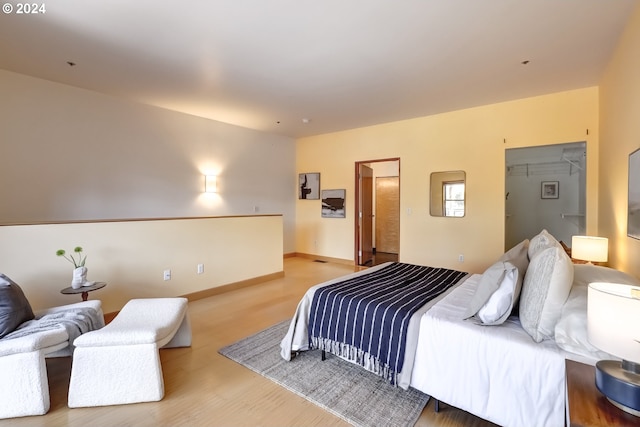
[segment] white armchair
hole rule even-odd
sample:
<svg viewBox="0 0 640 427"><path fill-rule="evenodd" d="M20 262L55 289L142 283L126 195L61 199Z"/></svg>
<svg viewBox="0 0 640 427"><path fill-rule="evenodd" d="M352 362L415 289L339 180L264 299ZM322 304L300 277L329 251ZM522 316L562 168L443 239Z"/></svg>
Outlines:
<svg viewBox="0 0 640 427"><path fill-rule="evenodd" d="M69 340L69 334L63 325L57 326L50 329L36 332L28 335L15 338L0 338L0 403L0 419L44 414L49 410L50 404L49 390L45 359L47 357L55 357L70 356L73 349ZM44 315L84 307L92 308L98 312L98 317L103 323L95 326L100 327L104 326L104 318L100 300L93 300L52 308L35 313L36 319L41 319Z"/></svg>

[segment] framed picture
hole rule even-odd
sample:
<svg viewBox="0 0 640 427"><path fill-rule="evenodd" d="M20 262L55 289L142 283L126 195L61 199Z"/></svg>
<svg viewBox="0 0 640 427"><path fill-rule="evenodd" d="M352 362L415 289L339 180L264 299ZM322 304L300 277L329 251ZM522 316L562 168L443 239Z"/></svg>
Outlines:
<svg viewBox="0 0 640 427"><path fill-rule="evenodd" d="M627 236L637 239L640 239L640 148L629 155L628 190L628 204L627 227Z"/></svg>
<svg viewBox="0 0 640 427"><path fill-rule="evenodd" d="M541 181L541 199L559 199L559 181Z"/></svg>
<svg viewBox="0 0 640 427"><path fill-rule="evenodd" d="M299 176L299 185L298 187L299 199L314 200L320 199L320 173L300 173Z"/></svg>
<svg viewBox="0 0 640 427"><path fill-rule="evenodd" d="M332 190L322 190L322 205L321 216L325 218L345 218L345 199L346 189L334 189Z"/></svg>

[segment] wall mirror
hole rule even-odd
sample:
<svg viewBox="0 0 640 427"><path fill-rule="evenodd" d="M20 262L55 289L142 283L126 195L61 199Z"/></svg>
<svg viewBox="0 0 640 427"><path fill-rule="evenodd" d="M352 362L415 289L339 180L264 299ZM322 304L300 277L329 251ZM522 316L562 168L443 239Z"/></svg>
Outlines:
<svg viewBox="0 0 640 427"><path fill-rule="evenodd" d="M444 172L432 172L430 179L430 212L431 216L444 217L465 217L465 203L466 173L463 171L446 171Z"/></svg>

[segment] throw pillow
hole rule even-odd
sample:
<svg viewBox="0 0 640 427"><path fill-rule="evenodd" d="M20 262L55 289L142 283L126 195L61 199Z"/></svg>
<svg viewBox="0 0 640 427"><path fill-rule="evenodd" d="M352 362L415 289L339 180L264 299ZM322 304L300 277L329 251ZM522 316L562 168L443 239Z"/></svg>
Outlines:
<svg viewBox="0 0 640 427"><path fill-rule="evenodd" d="M487 325L500 324L505 320L500 321L505 314L510 314L513 304L518 272L517 268L511 268L505 271L504 277L498 289L493 293L489 299L476 314L477 319L483 324Z"/></svg>
<svg viewBox="0 0 640 427"><path fill-rule="evenodd" d="M31 307L22 290L19 286L4 274L0 274L0 338L14 331L23 322L34 319L34 314Z"/></svg>
<svg viewBox="0 0 640 427"><path fill-rule="evenodd" d="M528 257L528 250L530 242L527 238L521 242L502 255L499 259L499 261L508 261L514 259L522 259Z"/></svg>
<svg viewBox="0 0 640 427"><path fill-rule="evenodd" d="M486 325L496 325L501 324L508 318L519 298L523 280L528 265L527 250L529 240L525 240L504 254L499 261L492 265L484 272L472 299L462 318L467 319L474 316L479 323Z"/></svg>
<svg viewBox="0 0 640 427"><path fill-rule="evenodd" d="M527 333L537 342L553 338L555 326L561 316L562 308L568 296L572 286L574 270L571 260L560 246L556 245L539 251L531 260L524 279L519 308L520 322Z"/></svg>
<svg viewBox="0 0 640 427"><path fill-rule="evenodd" d="M559 244L555 238L544 228L540 233L532 238L529 245L528 250L528 257L530 262L536 254L542 250L546 249L546 248L555 246Z"/></svg>

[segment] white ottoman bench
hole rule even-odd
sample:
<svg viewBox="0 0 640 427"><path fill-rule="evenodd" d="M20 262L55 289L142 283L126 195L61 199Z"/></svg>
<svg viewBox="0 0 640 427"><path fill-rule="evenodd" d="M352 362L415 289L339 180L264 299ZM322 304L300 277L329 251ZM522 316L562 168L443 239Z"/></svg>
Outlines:
<svg viewBox="0 0 640 427"><path fill-rule="evenodd" d="M150 298L130 300L110 323L101 329L83 334L74 341L75 351L73 357L68 399L68 407L78 407L101 406L162 400L164 393L164 383L158 348L181 347L191 346L191 331L187 309L187 298Z"/></svg>

